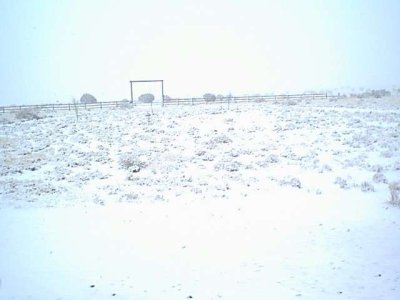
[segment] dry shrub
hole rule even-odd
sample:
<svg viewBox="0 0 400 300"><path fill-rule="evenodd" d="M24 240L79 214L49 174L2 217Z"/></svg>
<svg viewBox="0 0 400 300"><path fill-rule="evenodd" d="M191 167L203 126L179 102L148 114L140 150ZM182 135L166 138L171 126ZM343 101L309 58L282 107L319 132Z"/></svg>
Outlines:
<svg viewBox="0 0 400 300"><path fill-rule="evenodd" d="M400 181L398 182L393 182L389 184L389 188L391 196L391 198L389 202L394 205L400 207Z"/></svg>
<svg viewBox="0 0 400 300"><path fill-rule="evenodd" d="M138 99L140 101L138 102L147 103L153 103L154 99L155 99L154 95L150 93L148 93L140 95Z"/></svg>
<svg viewBox="0 0 400 300"><path fill-rule="evenodd" d="M25 108L27 109L22 109L18 111L15 113L15 117L16 119L29 121L30 120L36 120L40 119L39 115L37 110L29 108Z"/></svg>
<svg viewBox="0 0 400 300"><path fill-rule="evenodd" d="M297 102L295 100L291 99L289 100L284 104L291 106L296 105L297 105Z"/></svg>
<svg viewBox="0 0 400 300"><path fill-rule="evenodd" d="M210 93L207 93L203 95L204 100L207 102L214 102L217 98L214 94Z"/></svg>
<svg viewBox="0 0 400 300"><path fill-rule="evenodd" d="M281 180L279 181L280 185L285 186L290 186L296 188L302 188L302 186L301 182L298 178L287 176Z"/></svg>
<svg viewBox="0 0 400 300"><path fill-rule="evenodd" d="M129 100L128 99L124 99L122 100L118 103L118 107L121 108L125 109L129 108L133 107L132 106Z"/></svg>
<svg viewBox="0 0 400 300"><path fill-rule="evenodd" d="M366 192L373 192L375 191L374 186L370 183L366 181L365 181L361 183L361 191Z"/></svg>
<svg viewBox="0 0 400 300"><path fill-rule="evenodd" d="M143 168L147 167L147 163L139 159L134 155L130 153L126 153L120 156L119 163L121 168L127 170L131 173L136 173L143 169Z"/></svg>
<svg viewBox="0 0 400 300"><path fill-rule="evenodd" d="M376 173L375 173L373 177L373 181L376 183L387 183L387 180L383 173L379 172L378 172Z"/></svg>
<svg viewBox="0 0 400 300"><path fill-rule="evenodd" d="M218 171L222 170L230 172L236 172L240 170L241 165L239 162L235 161L229 161L223 160L216 164L214 167L215 170Z"/></svg>
<svg viewBox="0 0 400 300"><path fill-rule="evenodd" d="M80 103L86 104L90 104L97 103L97 99L92 95L88 93L86 93L82 95L80 99Z"/></svg>

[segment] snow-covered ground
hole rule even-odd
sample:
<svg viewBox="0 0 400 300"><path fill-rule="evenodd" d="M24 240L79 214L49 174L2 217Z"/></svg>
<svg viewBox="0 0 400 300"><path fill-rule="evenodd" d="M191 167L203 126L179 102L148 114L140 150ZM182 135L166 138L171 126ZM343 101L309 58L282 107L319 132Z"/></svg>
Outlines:
<svg viewBox="0 0 400 300"><path fill-rule="evenodd" d="M41 113L42 119L26 121L7 115L0 115L0 299L335 299L400 299L400 208L390 205L389 183L400 180L400 99L350 99L272 103L215 105L156 108L152 116L148 107L111 110L80 111L78 121L73 111Z"/></svg>

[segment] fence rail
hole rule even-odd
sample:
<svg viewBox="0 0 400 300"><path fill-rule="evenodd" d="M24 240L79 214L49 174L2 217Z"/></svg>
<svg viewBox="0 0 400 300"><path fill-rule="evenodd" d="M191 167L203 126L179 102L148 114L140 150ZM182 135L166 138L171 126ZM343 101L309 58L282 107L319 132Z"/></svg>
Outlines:
<svg viewBox="0 0 400 300"><path fill-rule="evenodd" d="M326 99L329 97L326 92L323 94L285 94L277 95L255 96L226 96L218 98L212 101L207 100L203 98L179 98L171 99L164 101L164 105L192 105L210 103L232 103L255 102L280 101L285 100L302 100L309 99L307 100Z"/></svg>
<svg viewBox="0 0 400 300"><path fill-rule="evenodd" d="M54 104L27 105L23 105L3 106L0 107L0 113L11 112L15 112L27 109L50 110L67 110L72 111L76 109L80 110L85 109L83 110L96 109L101 109L116 108L125 106L129 104L129 102L123 101L109 101L107 102L99 102L88 104L81 103L61 104L60 103Z"/></svg>
<svg viewBox="0 0 400 300"><path fill-rule="evenodd" d="M327 93L321 93L317 94L286 94L276 95L254 96L226 96L217 98L213 101L209 101L204 98L181 98L165 99L163 103L161 102L157 103L167 106L178 105L197 105L202 104L225 103L232 103L259 102L293 100L311 100L326 99L330 97ZM131 102L123 101L109 101L105 102L99 102L90 104L78 103L62 104L58 103L54 104L26 105L0 106L0 113L15 112L28 109L47 110L66 110L70 111L79 110L120 108L129 106Z"/></svg>

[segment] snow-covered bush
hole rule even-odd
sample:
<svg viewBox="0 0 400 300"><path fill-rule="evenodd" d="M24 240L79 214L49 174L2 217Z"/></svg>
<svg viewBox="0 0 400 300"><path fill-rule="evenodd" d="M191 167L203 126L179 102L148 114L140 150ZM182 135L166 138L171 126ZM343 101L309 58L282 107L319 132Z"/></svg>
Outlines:
<svg viewBox="0 0 400 300"><path fill-rule="evenodd" d="M139 195L138 194L133 192L129 192L129 193L123 195L119 200L121 202L127 202L129 203L138 202Z"/></svg>
<svg viewBox="0 0 400 300"><path fill-rule="evenodd" d="M220 144L225 144L230 143L233 141L230 138L225 135L220 135L216 137L211 140L212 142Z"/></svg>
<svg viewBox="0 0 400 300"><path fill-rule="evenodd" d="M33 109L28 108L17 111L15 114L15 118L21 120L36 120L40 119L39 114L38 116L38 111Z"/></svg>
<svg viewBox="0 0 400 300"><path fill-rule="evenodd" d="M330 172L332 171L332 167L327 164L324 164L318 168L318 172L321 173Z"/></svg>
<svg viewBox="0 0 400 300"><path fill-rule="evenodd" d="M196 154L198 156L204 161L212 161L216 158L215 157L214 155L203 150L199 150L201 151L197 151Z"/></svg>
<svg viewBox="0 0 400 300"><path fill-rule="evenodd" d="M359 98L369 98L373 97L376 98L380 98L388 96L391 96L391 92L386 90L387 89L382 89L378 90L373 90L367 91L363 93L362 93L355 95Z"/></svg>
<svg viewBox="0 0 400 300"><path fill-rule="evenodd" d="M84 104L88 104L97 103L97 99L92 95L88 93L86 93L82 95L80 99L80 102Z"/></svg>
<svg viewBox="0 0 400 300"><path fill-rule="evenodd" d="M203 95L204 100L207 102L212 102L216 100L216 96L215 95L210 93L207 93Z"/></svg>
<svg viewBox="0 0 400 300"><path fill-rule="evenodd" d="M295 187L300 189L302 187L301 183L299 179L294 177L290 177L288 176L281 180L280 181L280 185L287 186Z"/></svg>
<svg viewBox="0 0 400 300"><path fill-rule="evenodd" d="M341 177L336 177L335 182L333 182L341 187L339 188L345 189L349 189L351 186L350 185L347 181L347 180Z"/></svg>
<svg viewBox="0 0 400 300"><path fill-rule="evenodd" d="M232 142L232 140L228 137L225 135L221 135L214 137L206 142L206 147L209 149L214 149L220 144L227 144Z"/></svg>
<svg viewBox="0 0 400 300"><path fill-rule="evenodd" d="M239 162L235 161L229 161L223 160L216 164L214 168L216 171L223 170L230 172L237 172L241 166L241 165Z"/></svg>
<svg viewBox="0 0 400 300"><path fill-rule="evenodd" d="M216 99L220 100L220 101L224 100L225 97L223 96L225 95L219 94L217 96L216 94Z"/></svg>
<svg viewBox="0 0 400 300"><path fill-rule="evenodd" d="M129 172L136 173L147 166L148 165L144 162L136 158L134 155L128 153L126 154L121 156L119 161L121 168L128 170Z"/></svg>
<svg viewBox="0 0 400 300"><path fill-rule="evenodd" d="M374 191L374 186L370 183L366 181L365 181L361 183L361 191L366 192L374 192L375 190Z"/></svg>
<svg viewBox="0 0 400 300"><path fill-rule="evenodd" d="M123 108L127 108L131 107L131 105L130 100L126 99L123 99L123 101L122 99L118 105L118 107Z"/></svg>
<svg viewBox="0 0 400 300"><path fill-rule="evenodd" d="M391 196L390 203L397 206L400 206L400 181L396 182L394 182L390 183L389 188Z"/></svg>
<svg viewBox="0 0 400 300"><path fill-rule="evenodd" d="M373 181L376 183L387 183L387 180L383 173L379 172L378 172L376 173L375 173L373 177Z"/></svg>
<svg viewBox="0 0 400 300"><path fill-rule="evenodd" d="M140 101L138 102L147 103L151 103L153 102L155 98L153 94L149 93L144 94L140 95L138 99Z"/></svg>
<svg viewBox="0 0 400 300"><path fill-rule="evenodd" d="M164 102L171 102L172 98L170 96L166 95L164 95Z"/></svg>
<svg viewBox="0 0 400 300"><path fill-rule="evenodd" d="M16 118L15 117L15 113L0 113L0 124L10 124L14 123Z"/></svg>
<svg viewBox="0 0 400 300"><path fill-rule="evenodd" d="M263 167L267 167L271 165L269 164L277 163L279 162L279 158L278 155L274 154L267 155L264 159L257 162L256 162L258 166Z"/></svg>

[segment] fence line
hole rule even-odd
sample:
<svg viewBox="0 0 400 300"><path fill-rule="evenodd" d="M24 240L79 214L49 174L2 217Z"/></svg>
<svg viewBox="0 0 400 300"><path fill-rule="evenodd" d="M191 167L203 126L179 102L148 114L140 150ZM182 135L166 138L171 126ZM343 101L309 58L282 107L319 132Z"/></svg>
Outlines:
<svg viewBox="0 0 400 300"><path fill-rule="evenodd" d="M65 110L72 111L76 109L80 110L99 109L116 108L125 106L129 104L129 102L123 101L109 101L107 102L98 102L89 104L81 103L59 104L61 103L54 104L50 104L28 105L20 105L4 106L0 107L0 113L11 112L15 112L27 109L50 110Z"/></svg>
<svg viewBox="0 0 400 300"><path fill-rule="evenodd" d="M220 97L212 101L207 100L201 97L189 98L176 98L165 100L159 103L166 106L179 105L197 105L202 104L225 103L232 103L259 102L291 100L312 100L325 99L335 96L330 96L326 93L320 93L318 94L284 94L276 95L254 96L228 96ZM123 101L108 101L104 102L100 102L88 104L82 103L78 103L62 104L58 103L54 104L26 105L0 106L0 113L15 112L27 109L52 110L65 110L72 111L77 109L80 110L120 108L129 106L131 102Z"/></svg>
<svg viewBox="0 0 400 300"><path fill-rule="evenodd" d="M193 105L202 104L225 103L232 103L255 102L280 101L285 100L309 100L326 99L330 97L325 93L323 94L283 94L277 95L255 96L226 96L218 98L212 101L207 100L203 98L177 98L171 99L164 101L164 105Z"/></svg>

